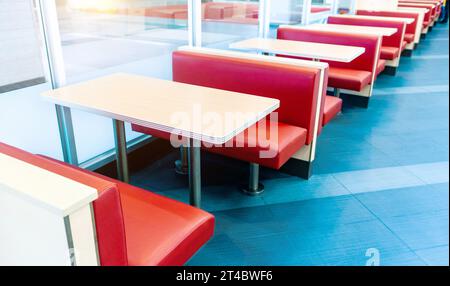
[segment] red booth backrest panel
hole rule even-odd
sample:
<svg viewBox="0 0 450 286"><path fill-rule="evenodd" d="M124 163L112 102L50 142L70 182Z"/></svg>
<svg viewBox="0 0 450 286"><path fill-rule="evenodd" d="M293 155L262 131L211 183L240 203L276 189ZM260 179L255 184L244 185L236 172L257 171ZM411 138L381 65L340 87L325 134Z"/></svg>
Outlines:
<svg viewBox="0 0 450 286"><path fill-rule="evenodd" d="M377 16L390 17L396 17L413 18L414 22L406 25L406 31L404 32L408 33L415 34L418 22L419 17L419 13L407 13L403 12L399 13L394 11L375 11L361 10L357 10L357 15Z"/></svg>
<svg viewBox="0 0 450 286"><path fill-rule="evenodd" d="M429 21L431 20L432 12L431 6L429 7L428 8L428 12L426 12L424 17L424 21ZM413 4L399 3L398 7L404 7L421 8L425 8L422 6L418 6Z"/></svg>
<svg viewBox="0 0 450 286"><path fill-rule="evenodd" d="M331 67L335 67L362 70L372 72L374 67L376 58L375 58L378 42L378 37L367 35L361 35L311 30L301 30L289 28L278 28L277 39L287 40L302 41L321 43L333 44L362 47L366 49L365 53L349 63L345 63L329 61L323 61L328 62Z"/></svg>
<svg viewBox="0 0 450 286"><path fill-rule="evenodd" d="M348 25L369 26L395 28L396 28L397 32L391 36L387 36L383 37L382 46L387 46L391 47L400 48L403 41L403 37L405 30L405 23L398 21L385 21L365 19L350 18L338 17L334 17L332 16L328 18L328 24L343 24Z"/></svg>
<svg viewBox="0 0 450 286"><path fill-rule="evenodd" d="M173 80L178 82L261 96L278 99L282 102L278 111L279 121L288 124L308 129L307 145L311 142L313 138L315 115L315 110L320 80L320 71L316 69L272 63L262 63L257 61L213 55L209 55L190 52L177 51L173 53Z"/></svg>
<svg viewBox="0 0 450 286"><path fill-rule="evenodd" d="M128 264L127 257L124 223L119 193L116 184L111 182L72 168L51 160L24 151L5 144L0 143L0 153L2 153L33 165L60 175L96 189L98 192L98 199L93 203L98 240L98 245L101 265L121 265L125 266Z"/></svg>

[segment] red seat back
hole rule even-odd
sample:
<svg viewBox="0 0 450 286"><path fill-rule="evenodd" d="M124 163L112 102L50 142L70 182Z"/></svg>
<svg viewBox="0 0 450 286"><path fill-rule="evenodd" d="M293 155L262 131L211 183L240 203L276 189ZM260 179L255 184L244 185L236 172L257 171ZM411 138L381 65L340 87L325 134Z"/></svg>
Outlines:
<svg viewBox="0 0 450 286"><path fill-rule="evenodd" d="M424 21L430 22L432 20L433 10L433 5L432 5L425 7L420 5L416 5L412 3L400 3L399 2L398 7L402 7L419 8L424 8L428 9L424 16Z"/></svg>
<svg viewBox="0 0 450 286"><path fill-rule="evenodd" d="M410 18L414 18L414 22L406 25L406 33L415 34L419 18L419 14L411 12L411 13L391 11L375 11L361 10L357 10L357 15L377 16L388 17Z"/></svg>
<svg viewBox="0 0 450 286"><path fill-rule="evenodd" d="M278 111L278 117L280 122L308 129L307 145L313 140L314 125L320 79L320 73L319 69L251 60L241 58L206 54L184 51L173 52L173 80L178 82L261 96L279 99L281 102Z"/></svg>
<svg viewBox="0 0 450 286"><path fill-rule="evenodd" d="M55 160L50 160L40 156L34 155L24 151L5 144L0 143L0 153L4 154L70 179L85 185L95 188L98 192L98 199L93 203L97 235L98 247L100 258L100 264L104 266L114 265L119 266L128 264L127 257L125 234L122 211L119 193L116 184L106 180L89 174L76 169L70 166Z"/></svg>
<svg viewBox="0 0 450 286"><path fill-rule="evenodd" d="M362 19L354 18L338 17L332 16L328 18L328 24L354 25L361 26L370 26L379 27L394 28L398 29L396 33L390 36L384 36L383 39L382 46L400 48L404 40L405 28L405 23L400 21L390 21L382 20Z"/></svg>
<svg viewBox="0 0 450 286"><path fill-rule="evenodd" d="M346 68L373 72L380 54L378 47L378 37L371 35L364 35L343 33L313 30L286 28L278 28L277 39L288 40L301 41L321 43L332 44L351 46L364 47L366 51L360 56L349 63L345 63L330 61L325 61L332 67Z"/></svg>

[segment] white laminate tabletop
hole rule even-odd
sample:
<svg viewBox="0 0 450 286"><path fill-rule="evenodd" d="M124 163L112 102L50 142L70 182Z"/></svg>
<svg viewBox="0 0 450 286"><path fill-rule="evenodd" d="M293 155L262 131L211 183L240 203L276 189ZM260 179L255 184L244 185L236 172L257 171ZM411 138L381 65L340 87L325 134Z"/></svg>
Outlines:
<svg viewBox="0 0 450 286"><path fill-rule="evenodd" d="M280 107L280 101L275 99L186 84L142 76L126 74L114 74L108 76L46 92L42 94L45 99L56 104L86 111L115 119L166 132L183 132L183 136L214 144L223 144Z"/></svg>
<svg viewBox="0 0 450 286"><path fill-rule="evenodd" d="M407 6L411 5L413 7L420 7L427 8L432 6L434 9L435 5L436 4L431 3L427 4L425 3L413 2L399 2L399 6L402 5Z"/></svg>
<svg viewBox="0 0 450 286"><path fill-rule="evenodd" d="M429 1L413 1L409 0L407 1L399 1L399 4L418 4L429 5L433 5L433 7L439 4Z"/></svg>
<svg viewBox="0 0 450 286"><path fill-rule="evenodd" d="M255 38L230 44L230 48L234 49L250 51L255 51L292 56L309 58L314 59L335 61L342 62L351 62L365 52L365 48L361 47L316 43L312 42L294 41L272 39Z"/></svg>
<svg viewBox="0 0 450 286"><path fill-rule="evenodd" d="M390 36L396 33L398 29L392 28L379 27L363 26L350 25L330 24L313 24L306 26L298 26L299 29L318 30L332 32L344 32L364 34L368 34L382 36ZM294 26L290 27L298 28ZM283 26L286 27L288 26Z"/></svg>
<svg viewBox="0 0 450 286"><path fill-rule="evenodd" d="M358 15L335 15L332 17L349 18L354 18L372 20L376 20L395 21L401 21L407 23L405 24L410 24L414 23L415 19L413 18L393 17L374 16Z"/></svg>
<svg viewBox="0 0 450 286"><path fill-rule="evenodd" d="M44 208L51 212L64 217L95 200L98 197L97 190L72 180L4 154L0 154L0 190L5 191L18 196L37 206Z"/></svg>
<svg viewBox="0 0 450 286"><path fill-rule="evenodd" d="M399 7L398 6L397 11L404 12L413 12L422 13L426 13L430 10L427 8L423 8L407 7Z"/></svg>

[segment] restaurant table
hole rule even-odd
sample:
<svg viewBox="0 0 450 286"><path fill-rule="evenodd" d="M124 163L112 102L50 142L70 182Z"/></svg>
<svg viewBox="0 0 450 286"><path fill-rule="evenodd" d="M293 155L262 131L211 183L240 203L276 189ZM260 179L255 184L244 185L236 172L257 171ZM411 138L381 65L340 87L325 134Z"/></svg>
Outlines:
<svg viewBox="0 0 450 286"><path fill-rule="evenodd" d="M360 19L375 20L394 21L401 21L407 23L405 24L410 24L414 23L415 19L413 18L393 17L374 16L358 15L333 15L333 17L348 18L355 18Z"/></svg>
<svg viewBox="0 0 450 286"><path fill-rule="evenodd" d="M417 44L420 42L420 37L422 33L422 29L425 16L426 13L428 13L429 9L425 8L404 7L397 7L397 12L411 13L418 13L418 21L416 29L414 43Z"/></svg>
<svg viewBox="0 0 450 286"><path fill-rule="evenodd" d="M327 44L310 42L297 41L270 39L254 38L230 44L230 48L238 50L248 51L252 51L298 57L310 58L316 61L325 60L343 62L350 62L365 52L365 48L340 45Z"/></svg>
<svg viewBox="0 0 450 286"><path fill-rule="evenodd" d="M200 207L201 197L201 174L200 151L202 143L217 144L224 144L280 107L280 100L193 85L141 76L126 74L115 74L108 76L64 87L42 93L43 98L53 103L70 108L75 108L113 119L118 173L121 181L129 182L126 143L124 121L145 127L182 136L187 139L189 152L189 177L190 199L191 205ZM211 118L211 114L223 121L229 120L234 124L221 124L220 128L204 123L205 118ZM241 116L246 113L253 116Z"/></svg>
<svg viewBox="0 0 450 286"><path fill-rule="evenodd" d="M305 26L282 26L286 28L313 30L325 31L330 32L354 33L365 34L370 34L380 36L390 36L396 33L397 29L393 28L377 27L361 26L351 25L329 24L313 24Z"/></svg>

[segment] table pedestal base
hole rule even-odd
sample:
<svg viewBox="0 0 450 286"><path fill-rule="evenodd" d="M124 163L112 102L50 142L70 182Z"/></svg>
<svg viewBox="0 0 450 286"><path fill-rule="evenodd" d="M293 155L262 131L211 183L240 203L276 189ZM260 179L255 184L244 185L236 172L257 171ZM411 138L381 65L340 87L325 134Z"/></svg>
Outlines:
<svg viewBox="0 0 450 286"><path fill-rule="evenodd" d="M190 200L190 204L200 209L201 205L201 149L200 144L201 144L198 140L190 139L189 142L188 152L189 178Z"/></svg>

